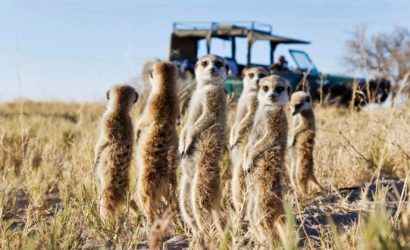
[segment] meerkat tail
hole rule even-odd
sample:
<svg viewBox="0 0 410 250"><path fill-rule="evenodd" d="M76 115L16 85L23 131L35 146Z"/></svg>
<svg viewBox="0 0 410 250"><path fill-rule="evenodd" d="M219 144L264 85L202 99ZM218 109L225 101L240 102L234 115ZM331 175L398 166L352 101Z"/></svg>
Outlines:
<svg viewBox="0 0 410 250"><path fill-rule="evenodd" d="M296 163L292 161L294 160L292 158L291 168L290 166L289 172L290 184L292 188L293 186L293 190L298 190L297 183L297 179L296 172L297 168L296 167Z"/></svg>
<svg viewBox="0 0 410 250"><path fill-rule="evenodd" d="M312 175L311 178L311 180L318 189L320 189L320 191L324 191L326 190L318 181L315 175Z"/></svg>
<svg viewBox="0 0 410 250"><path fill-rule="evenodd" d="M99 213L100 211L100 216L103 220L106 223L110 226L114 226L117 216L117 212L118 206L123 202L116 198L114 192L111 191L113 190L106 189L102 191L100 202L100 208Z"/></svg>
<svg viewBox="0 0 410 250"><path fill-rule="evenodd" d="M181 214L182 220L187 224L190 229L194 229L196 228L194 219L192 211L191 199L192 185L192 174L191 172L193 167L192 159L184 159L181 161L182 171L182 176L180 181L179 198L179 207Z"/></svg>
<svg viewBox="0 0 410 250"><path fill-rule="evenodd" d="M166 211L161 218L162 219L157 219L153 224L150 230L148 237L149 246L151 250L158 250L162 249L162 244L164 240L165 239L170 235L170 231L172 219L174 217L174 213Z"/></svg>
<svg viewBox="0 0 410 250"><path fill-rule="evenodd" d="M231 188L232 196L232 200L234 207L235 211L238 212L242 211L244 207L245 197L246 199L245 192L245 188L246 186L245 181L245 177L242 168L242 161L243 163L242 159L234 168L232 175Z"/></svg>

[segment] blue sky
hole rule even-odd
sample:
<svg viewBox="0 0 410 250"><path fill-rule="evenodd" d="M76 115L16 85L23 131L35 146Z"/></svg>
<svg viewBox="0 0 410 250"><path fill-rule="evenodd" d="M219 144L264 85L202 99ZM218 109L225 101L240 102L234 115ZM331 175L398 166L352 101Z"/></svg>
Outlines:
<svg viewBox="0 0 410 250"><path fill-rule="evenodd" d="M252 20L271 24L275 34L308 40L312 45L278 47L277 55L284 53L291 47L306 50L322 72L355 74L355 72L348 72L341 59L345 50L345 40L357 24L363 23L367 24L370 32L389 32L397 25L410 28L410 0L349 0L237 1L194 1L136 0L132 1L74 0L67 1L37 0L16 1L0 0L0 102L21 98L40 100L91 101L102 100L105 92L111 85L125 81L133 76L137 76L144 61L154 57L166 59L168 55L170 35L173 21L233 21ZM267 45L259 44L253 49L253 60L263 62L268 61ZM227 44L221 44L217 47L229 49Z"/></svg>

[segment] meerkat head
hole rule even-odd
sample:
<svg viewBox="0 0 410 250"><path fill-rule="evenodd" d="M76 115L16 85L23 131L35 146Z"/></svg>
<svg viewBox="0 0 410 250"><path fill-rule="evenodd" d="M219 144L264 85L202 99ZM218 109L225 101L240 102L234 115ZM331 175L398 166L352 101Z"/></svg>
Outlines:
<svg viewBox="0 0 410 250"><path fill-rule="evenodd" d="M245 70L244 75L243 84L244 82L244 91L258 91L259 87L260 80L265 77L269 75L267 71L264 68L260 67L252 67L252 68Z"/></svg>
<svg viewBox="0 0 410 250"><path fill-rule="evenodd" d="M156 63L160 62L160 60L155 58L153 59L151 59L145 62L142 69L142 76L144 83L145 84L149 85L150 74L152 70L153 65Z"/></svg>
<svg viewBox="0 0 410 250"><path fill-rule="evenodd" d="M310 96L308 93L301 91L299 91L292 94L290 102L290 107L292 115L295 115L305 110L310 110L312 107L312 101Z"/></svg>
<svg viewBox="0 0 410 250"><path fill-rule="evenodd" d="M258 94L258 100L260 104L265 105L280 104L278 105L285 106L289 99L290 86L287 80L281 77L276 75L272 75L261 79Z"/></svg>
<svg viewBox="0 0 410 250"><path fill-rule="evenodd" d="M167 89L175 87L177 78L177 70L176 66L172 63L168 62L156 62L152 67L152 69L150 73L150 82L152 87L152 91L156 93L157 92L162 89L166 88Z"/></svg>
<svg viewBox="0 0 410 250"><path fill-rule="evenodd" d="M206 55L206 56L199 58L195 66L195 73L198 84L210 84L223 85L226 79L228 72L229 68L225 60L221 57L214 55Z"/></svg>
<svg viewBox="0 0 410 250"><path fill-rule="evenodd" d="M110 110L122 110L127 112L130 111L133 104L137 102L138 98L138 95L134 88L128 85L115 85L106 93L108 102L108 106Z"/></svg>

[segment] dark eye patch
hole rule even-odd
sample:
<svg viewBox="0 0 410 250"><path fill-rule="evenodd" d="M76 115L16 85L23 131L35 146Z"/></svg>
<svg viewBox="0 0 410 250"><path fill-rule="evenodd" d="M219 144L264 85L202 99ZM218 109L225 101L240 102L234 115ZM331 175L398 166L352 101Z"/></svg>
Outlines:
<svg viewBox="0 0 410 250"><path fill-rule="evenodd" d="M208 65L208 62L206 61L202 61L201 64L204 68L205 67Z"/></svg>
<svg viewBox="0 0 410 250"><path fill-rule="evenodd" d="M135 97L134 102L135 104L138 100L138 94L139 93L135 92Z"/></svg>
<svg viewBox="0 0 410 250"><path fill-rule="evenodd" d="M310 103L311 99L310 96L306 96L305 100L306 100L307 103Z"/></svg>
<svg viewBox="0 0 410 250"><path fill-rule="evenodd" d="M259 74L258 76L259 78L263 78L267 76L266 74Z"/></svg>
<svg viewBox="0 0 410 250"><path fill-rule="evenodd" d="M217 61L216 60L215 65L218 69L222 67L223 65L223 63L219 61Z"/></svg>
<svg viewBox="0 0 410 250"><path fill-rule="evenodd" d="M297 104L296 106L295 104L295 109L300 109L302 105L303 104Z"/></svg>
<svg viewBox="0 0 410 250"><path fill-rule="evenodd" d="M278 86L275 88L275 92L280 93L284 91L284 87L280 86Z"/></svg>
<svg viewBox="0 0 410 250"><path fill-rule="evenodd" d="M151 70L150 73L150 78L153 78L153 70Z"/></svg>
<svg viewBox="0 0 410 250"><path fill-rule="evenodd" d="M264 85L262 88L264 92L267 92L269 90L268 86Z"/></svg>
<svg viewBox="0 0 410 250"><path fill-rule="evenodd" d="M249 73L248 75L250 79L253 79L255 75L254 73Z"/></svg>

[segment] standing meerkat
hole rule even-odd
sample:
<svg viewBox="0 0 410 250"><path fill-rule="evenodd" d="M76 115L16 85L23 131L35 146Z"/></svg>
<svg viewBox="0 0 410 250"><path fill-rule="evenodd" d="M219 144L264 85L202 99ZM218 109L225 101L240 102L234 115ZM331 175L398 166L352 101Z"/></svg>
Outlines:
<svg viewBox="0 0 410 250"><path fill-rule="evenodd" d="M268 72L264 68L258 67L254 67L245 71L243 82L244 89L238 101L237 109L234 122L231 129L230 138L231 159L233 167L231 187L232 195L232 199L234 207L237 212L241 211L244 203L245 184L245 180L242 167L242 160L244 148L251 130L258 102L257 101L257 95L259 87L259 83L262 78L268 76Z"/></svg>
<svg viewBox="0 0 410 250"><path fill-rule="evenodd" d="M153 65L150 80L152 86L142 118L139 121L137 127L137 173L138 177L137 190L139 204L143 213L147 218L149 223L152 224L154 220L160 218L167 208L176 213L177 203L176 194L177 190L176 169L179 161L178 150L178 138L176 128L176 121L178 113L177 80L177 72L176 68L172 63L166 62L158 62Z"/></svg>
<svg viewBox="0 0 410 250"><path fill-rule="evenodd" d="M115 224L119 208L126 200L126 193L128 192L129 178L129 168L132 158L134 138L134 134L132 120L130 114L132 106L138 99L138 94L131 86L125 85L117 85L110 89L107 93L108 104L107 109L102 118L100 129L100 136L95 148L95 170L100 182L100 215L104 221L111 225Z"/></svg>
<svg viewBox="0 0 410 250"><path fill-rule="evenodd" d="M308 195L308 182L312 181L319 189L324 190L318 182L314 174L314 168L313 151L315 140L315 118L313 110L311 97L306 93L302 91L299 91L292 94L290 104L290 108L293 116L292 123L292 137L290 146L291 148L291 155L292 161L290 177L295 188L304 195Z"/></svg>
<svg viewBox="0 0 410 250"><path fill-rule="evenodd" d="M193 231L205 229L205 222L211 221L206 216L218 211L221 199L220 180L220 169L219 162L222 157L223 149L225 144L226 128L227 104L224 83L227 77L228 67L224 59L218 56L212 55L207 55L198 60L195 67L195 72L197 84L190 103L187 120L181 132L179 148L179 151L182 158L181 162L182 174L180 184L180 207L183 219Z"/></svg>
<svg viewBox="0 0 410 250"><path fill-rule="evenodd" d="M248 195L247 198L247 213L250 224L250 228L260 243L271 243L276 236L275 227L281 220L283 213L283 209L281 187L281 176L284 169L288 127L287 119L284 108L289 98L289 85L285 79L275 75L261 79L258 95L258 106L249 140L245 148L244 163L243 167L247 178Z"/></svg>

